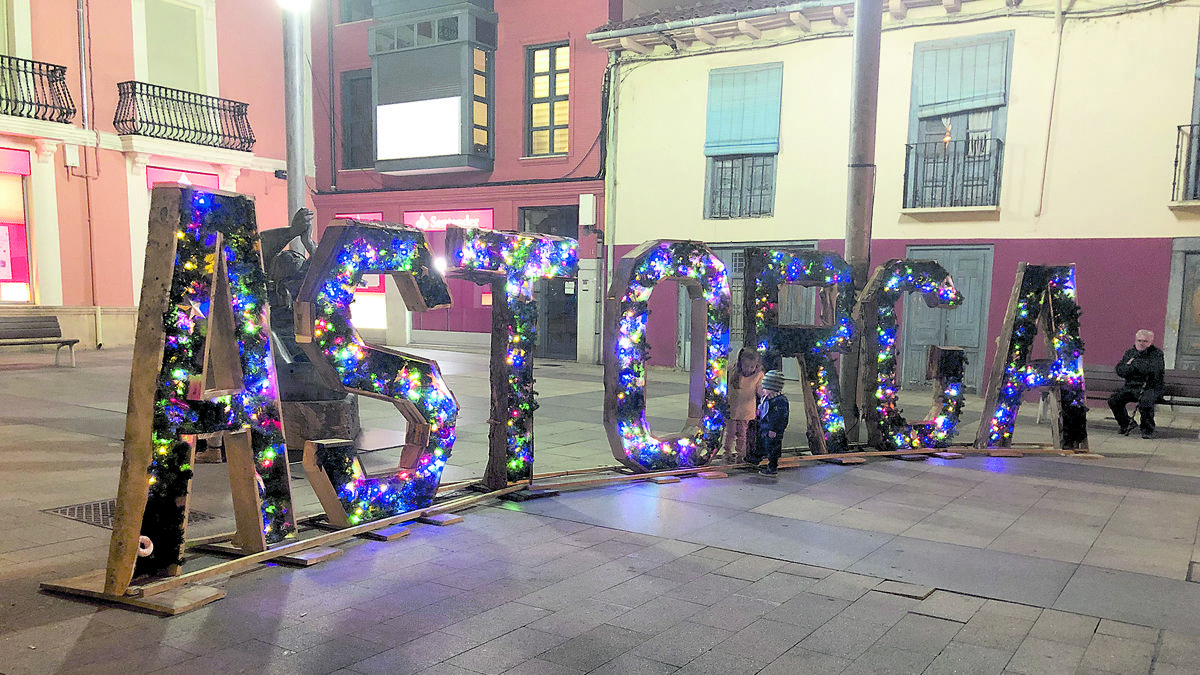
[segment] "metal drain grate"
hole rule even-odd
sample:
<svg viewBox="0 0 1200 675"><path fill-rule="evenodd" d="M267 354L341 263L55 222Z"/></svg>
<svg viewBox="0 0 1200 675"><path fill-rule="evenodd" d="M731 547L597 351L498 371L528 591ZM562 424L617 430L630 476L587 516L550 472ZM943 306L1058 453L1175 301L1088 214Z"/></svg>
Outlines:
<svg viewBox="0 0 1200 675"><path fill-rule="evenodd" d="M112 530L113 522L113 517L116 507L116 499L110 499L46 509L43 512L61 516L70 519ZM192 523L216 519L215 515L199 511L193 510L188 513L188 521Z"/></svg>

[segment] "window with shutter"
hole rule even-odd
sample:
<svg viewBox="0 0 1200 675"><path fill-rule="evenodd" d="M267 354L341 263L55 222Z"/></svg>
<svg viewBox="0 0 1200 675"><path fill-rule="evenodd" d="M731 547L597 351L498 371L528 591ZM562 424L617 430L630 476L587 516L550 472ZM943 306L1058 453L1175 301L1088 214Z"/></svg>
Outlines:
<svg viewBox="0 0 1200 675"><path fill-rule="evenodd" d="M909 143L906 149L906 181L904 203L905 208L936 208L998 205L1014 34L1010 31L957 39L917 43L915 47L909 134Z"/></svg>
<svg viewBox="0 0 1200 675"><path fill-rule="evenodd" d="M780 127L782 96L782 62L711 70L709 80L704 152L707 158L707 175L705 217L716 219L768 216L773 214L777 154L780 147Z"/></svg>

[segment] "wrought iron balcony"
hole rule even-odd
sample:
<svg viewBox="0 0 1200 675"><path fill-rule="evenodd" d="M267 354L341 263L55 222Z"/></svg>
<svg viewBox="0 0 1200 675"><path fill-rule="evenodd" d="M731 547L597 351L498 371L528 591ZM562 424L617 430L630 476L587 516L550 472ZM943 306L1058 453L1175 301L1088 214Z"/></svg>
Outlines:
<svg viewBox="0 0 1200 675"><path fill-rule="evenodd" d="M956 141L941 141L906 144L904 208L942 208L998 205L1003 161L1003 140L991 138Z"/></svg>
<svg viewBox="0 0 1200 675"><path fill-rule="evenodd" d="M1200 200L1200 125L1178 125L1172 200L1177 202Z"/></svg>
<svg viewBox="0 0 1200 675"><path fill-rule="evenodd" d="M0 55L0 114L63 123L70 122L76 110L66 85L66 67L9 56Z"/></svg>
<svg viewBox="0 0 1200 675"><path fill-rule="evenodd" d="M119 98L114 121L117 133L123 135L132 134L241 151L251 151L255 141L247 116L248 104L137 81L118 82Z"/></svg>

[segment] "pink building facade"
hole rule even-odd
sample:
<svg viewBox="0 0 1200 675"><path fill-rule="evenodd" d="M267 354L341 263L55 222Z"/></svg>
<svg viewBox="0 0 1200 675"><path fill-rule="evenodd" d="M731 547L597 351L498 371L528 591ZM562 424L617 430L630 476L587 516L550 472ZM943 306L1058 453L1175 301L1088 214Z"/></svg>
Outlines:
<svg viewBox="0 0 1200 675"><path fill-rule="evenodd" d="M212 0L0 0L0 67L11 86L0 94L0 315L57 314L65 334L92 346L132 344L145 245L150 187L156 181L185 182L254 195L260 229L287 224L286 185L274 173L285 166L281 8L272 0L229 3Z"/></svg>
<svg viewBox="0 0 1200 675"><path fill-rule="evenodd" d="M426 230L436 256L445 258L444 231L446 223L569 236L580 240L580 278L548 283L538 290L543 310L541 357L595 360L603 257L604 187L604 99L607 53L585 39L588 31L610 20L608 0L421 0L371 3L343 0L313 7L312 32L317 227L342 214L414 224ZM374 304L375 317L355 313L362 330L390 343L487 345L492 299L486 288L451 279L453 308L414 315L396 311L398 295ZM359 302L369 307L370 292L359 292Z"/></svg>

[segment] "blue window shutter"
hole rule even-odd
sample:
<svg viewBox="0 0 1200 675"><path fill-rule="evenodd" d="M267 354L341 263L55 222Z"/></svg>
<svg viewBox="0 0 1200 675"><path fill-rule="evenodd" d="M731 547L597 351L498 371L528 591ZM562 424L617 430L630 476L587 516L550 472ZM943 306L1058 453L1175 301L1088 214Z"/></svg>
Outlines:
<svg viewBox="0 0 1200 675"><path fill-rule="evenodd" d="M705 156L749 154L778 154L782 91L782 63L773 63L751 66L710 70L706 127Z"/></svg>
<svg viewBox="0 0 1200 675"><path fill-rule="evenodd" d="M1007 101L1007 75L1009 68L1009 40L1006 34L967 44L940 46L944 42L917 46L914 75L919 78L917 113L920 118L953 114L970 110L1003 106Z"/></svg>

